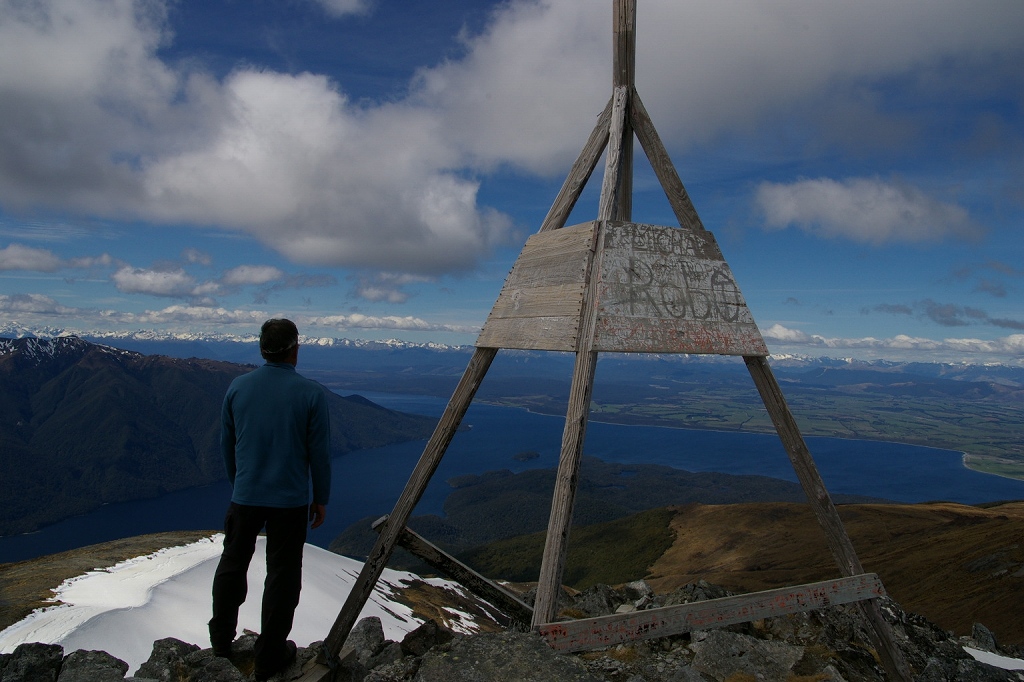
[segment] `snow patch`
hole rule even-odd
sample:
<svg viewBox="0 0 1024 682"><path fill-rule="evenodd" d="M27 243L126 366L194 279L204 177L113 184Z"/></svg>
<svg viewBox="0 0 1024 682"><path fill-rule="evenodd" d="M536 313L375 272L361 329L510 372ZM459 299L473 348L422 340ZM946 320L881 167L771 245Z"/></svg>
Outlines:
<svg viewBox="0 0 1024 682"><path fill-rule="evenodd" d="M76 650L103 650L130 664L129 674L150 657L154 640L171 637L205 648L209 646L207 622L211 615L211 587L222 546L222 533L192 544L165 549L70 579L54 590L54 606L38 609L26 618L0 632L0 653L10 653L23 642L39 642L63 645L66 654ZM326 637L364 564L308 544L304 548L302 592L290 638L303 647ZM422 624L408 607L394 600L394 596L406 584L422 580L414 574L386 569L359 617L379 616L387 639L400 642L406 634ZM245 630L260 631L260 602L265 576L265 538L260 537L248 574L249 596L239 612L239 634ZM449 581L430 581L440 586L457 587Z"/></svg>

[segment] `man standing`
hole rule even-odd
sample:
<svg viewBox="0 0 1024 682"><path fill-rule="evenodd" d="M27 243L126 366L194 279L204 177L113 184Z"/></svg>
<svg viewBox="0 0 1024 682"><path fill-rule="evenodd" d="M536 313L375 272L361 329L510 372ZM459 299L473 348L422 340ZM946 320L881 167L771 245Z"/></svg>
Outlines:
<svg viewBox="0 0 1024 682"><path fill-rule="evenodd" d="M296 645L287 639L300 594L302 559L307 519L315 529L324 521L330 490L329 421L326 396L321 386L297 374L298 331L294 323L286 319L270 319L261 327L260 350L266 364L233 380L223 401L221 445L233 494L225 520L224 548L213 582L213 616L208 625L215 655L229 657L237 626L238 611L247 594L246 575L259 532L266 528L266 578L262 600L261 631L255 646L255 679L264 680L288 667L295 659ZM314 496L309 504L310 477Z"/></svg>

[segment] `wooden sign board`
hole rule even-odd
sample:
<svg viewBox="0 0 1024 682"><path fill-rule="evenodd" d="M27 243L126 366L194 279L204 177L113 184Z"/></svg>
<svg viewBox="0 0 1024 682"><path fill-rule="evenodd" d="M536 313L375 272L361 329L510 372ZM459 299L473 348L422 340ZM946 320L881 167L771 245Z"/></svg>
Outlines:
<svg viewBox="0 0 1024 682"><path fill-rule="evenodd" d="M885 595L884 587L876 574L862 574L851 577L736 596L601 617L544 624L535 628L555 650L566 652L597 649L615 645L623 642L671 636L695 630L711 629L744 622L877 598Z"/></svg>
<svg viewBox="0 0 1024 682"><path fill-rule="evenodd" d="M517 260L478 339L477 347L541 350L574 351L579 347L580 315L585 305L596 306L597 317L593 350L615 352L684 353L767 356L767 348L711 232L701 229L675 228L626 222L592 222L531 235ZM598 276L597 301L585 301L588 282Z"/></svg>
<svg viewBox="0 0 1024 682"><path fill-rule="evenodd" d="M680 353L735 355L769 355L765 344L713 235L709 231L622 222L609 222L605 226L601 248L599 302L594 350L618 352Z"/></svg>

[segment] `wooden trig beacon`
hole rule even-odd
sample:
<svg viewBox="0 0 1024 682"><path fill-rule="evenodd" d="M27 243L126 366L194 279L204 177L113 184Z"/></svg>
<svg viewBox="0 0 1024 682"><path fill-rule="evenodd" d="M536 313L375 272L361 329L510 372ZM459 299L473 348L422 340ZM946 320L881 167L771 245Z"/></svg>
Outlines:
<svg viewBox="0 0 1024 682"><path fill-rule="evenodd" d="M613 0L613 93L537 233L529 238L515 263L478 338L474 354L393 511L375 525L380 534L324 644L319 661L305 674L304 680L324 680L343 655L344 644L396 545L401 544L505 611L511 619L528 622L557 650L578 651L847 603L857 604L881 660L891 679L911 680L910 672L876 600L886 593L877 575L865 573L767 361L768 350L712 233L705 229L634 86L636 0ZM742 357L770 415L837 564L840 576L834 580L721 599L574 621L556 621L556 601L561 584L597 359L600 352L717 354ZM558 468L535 604L531 609L515 595L463 565L404 526L445 453L491 363L500 348L575 352L575 361ZM678 221L678 227L632 223L633 136L639 140ZM605 165L596 219L578 225L564 226L604 151Z"/></svg>

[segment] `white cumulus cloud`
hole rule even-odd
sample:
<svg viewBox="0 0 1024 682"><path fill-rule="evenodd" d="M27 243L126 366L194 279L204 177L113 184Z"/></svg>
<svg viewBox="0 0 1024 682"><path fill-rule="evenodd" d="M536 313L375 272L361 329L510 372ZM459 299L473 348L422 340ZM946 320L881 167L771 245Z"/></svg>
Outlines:
<svg viewBox="0 0 1024 682"><path fill-rule="evenodd" d="M0 270L30 270L46 272L53 272L61 268L61 259L48 250L25 246L17 244L12 244L0 250Z"/></svg>
<svg viewBox="0 0 1024 682"><path fill-rule="evenodd" d="M18 294L8 295L0 294L0 311L11 314L36 314L61 316L76 313L75 309L63 305L51 297L39 294Z"/></svg>
<svg viewBox="0 0 1024 682"><path fill-rule="evenodd" d="M888 183L876 178L855 178L838 181L826 177L787 184L766 182L759 185L755 202L764 215L765 227L770 230L778 230L793 226L822 237L842 237L859 242L878 245L889 242L920 242L935 241L951 236L971 238L977 236L980 228L972 222L966 210L959 206L934 199L915 188L899 183Z"/></svg>
<svg viewBox="0 0 1024 682"><path fill-rule="evenodd" d="M480 327L474 327L441 323L433 323L414 316L372 316L355 313L348 315L313 316L302 318L303 324L318 327L342 329L388 329L414 331L478 332Z"/></svg>
<svg viewBox="0 0 1024 682"><path fill-rule="evenodd" d="M197 285L194 278L182 269L164 270L157 270L125 266L112 273L111 278L118 290L125 293L137 293L169 297L184 297L193 295Z"/></svg>

